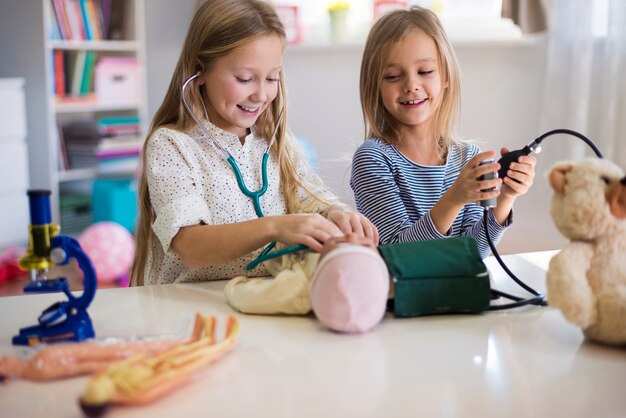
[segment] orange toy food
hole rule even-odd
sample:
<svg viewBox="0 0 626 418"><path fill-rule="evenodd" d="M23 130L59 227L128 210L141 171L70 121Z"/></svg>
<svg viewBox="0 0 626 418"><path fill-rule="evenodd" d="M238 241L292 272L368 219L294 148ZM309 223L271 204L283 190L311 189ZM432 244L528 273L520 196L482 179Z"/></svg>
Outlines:
<svg viewBox="0 0 626 418"><path fill-rule="evenodd" d="M237 317L229 316L227 322L224 341L215 344L215 317L206 317L202 318L204 326L204 337L172 348L162 353L154 355L138 354L127 359L113 364L106 371L93 376L79 402L82 409L88 416L98 416L104 413L111 404L128 405L136 405L149 403L172 391L182 384L191 373L217 360L226 352L234 347L239 329Z"/></svg>
<svg viewBox="0 0 626 418"><path fill-rule="evenodd" d="M0 357L0 378L19 378L34 381L46 381L93 373L104 370L112 363L129 357L138 353L155 354L163 352L173 347L198 340L202 334L203 328L203 320L200 315L196 315L193 333L190 339L165 340L141 342L118 343L107 345L101 345L91 342L76 343L53 345L40 350L27 361L23 361L15 357L7 356Z"/></svg>

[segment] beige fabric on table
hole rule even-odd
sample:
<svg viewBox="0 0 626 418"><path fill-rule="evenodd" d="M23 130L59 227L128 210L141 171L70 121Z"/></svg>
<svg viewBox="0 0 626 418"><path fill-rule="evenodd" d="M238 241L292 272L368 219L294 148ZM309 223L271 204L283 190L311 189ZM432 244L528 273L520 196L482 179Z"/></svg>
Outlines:
<svg viewBox="0 0 626 418"><path fill-rule="evenodd" d="M265 262L264 265L273 276L258 278L247 278L243 276L237 277L229 281L225 288L225 294L228 301L234 308L244 313L265 314L283 314L302 315L308 313L312 310L309 293L310 282L319 260L319 253L307 251L300 251Z"/></svg>

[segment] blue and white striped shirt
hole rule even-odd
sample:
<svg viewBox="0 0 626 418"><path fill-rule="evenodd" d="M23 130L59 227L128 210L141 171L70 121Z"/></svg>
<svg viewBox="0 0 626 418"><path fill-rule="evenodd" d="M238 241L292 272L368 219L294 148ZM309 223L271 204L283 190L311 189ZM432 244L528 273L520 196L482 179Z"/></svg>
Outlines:
<svg viewBox="0 0 626 418"><path fill-rule="evenodd" d="M380 232L380 244L426 240L456 236L471 236L476 239L481 257L486 257L490 251L485 234L482 220L484 209L475 203L466 205L457 216L449 230L444 236L437 230L430 215L430 211L457 178L461 169L480 150L476 145L467 143L451 143L446 164L441 166L426 166L417 164L409 160L395 147L378 138L374 138L364 142L353 155L352 172L350 184L354 192L357 209L374 223ZM499 241L507 228L512 222L511 214L503 226L497 222L492 212L489 211L488 225L490 236L495 244Z"/></svg>

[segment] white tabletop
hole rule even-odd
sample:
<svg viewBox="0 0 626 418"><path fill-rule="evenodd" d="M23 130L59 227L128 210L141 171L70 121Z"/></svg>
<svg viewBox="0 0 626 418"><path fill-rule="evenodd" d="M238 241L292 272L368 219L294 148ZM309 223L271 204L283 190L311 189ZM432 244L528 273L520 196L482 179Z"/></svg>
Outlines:
<svg viewBox="0 0 626 418"><path fill-rule="evenodd" d="M360 335L342 335L327 331L312 317L282 317L238 315L242 324L238 346L218 362L198 373L190 384L149 406L111 409L107 415L118 417L252 417L256 418L333 417L607 417L626 416L626 351L584 341L581 331L565 321L556 309L532 307L477 315L454 315L396 319L389 314L373 331ZM166 333L185 337L195 312L217 315L222 326L227 315L235 313L225 302L222 290L224 282L170 285L100 290L89 310L98 338ZM82 415L76 400L86 387L87 377L80 377L49 383L36 383L14 380L0 388L0 415L9 417L76 417ZM0 297L0 354L17 353L22 349L11 346L11 338L21 327L34 324L41 311L53 302L65 298L58 294ZM511 269L529 283L543 291L547 262L553 253L535 253L504 257ZM503 274L492 258L487 261L495 283L503 279ZM518 292L514 285L498 284L501 290Z"/></svg>

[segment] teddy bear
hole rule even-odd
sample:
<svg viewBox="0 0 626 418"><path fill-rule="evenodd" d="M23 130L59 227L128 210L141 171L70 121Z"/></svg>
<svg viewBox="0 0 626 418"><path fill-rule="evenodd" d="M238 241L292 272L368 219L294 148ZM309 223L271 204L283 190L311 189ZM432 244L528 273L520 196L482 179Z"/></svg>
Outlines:
<svg viewBox="0 0 626 418"><path fill-rule="evenodd" d="M586 338L609 345L626 345L626 178L622 169L607 159L588 158L577 163L559 162L549 171L549 183L554 192L551 207L551 216L559 232L570 241L550 262L547 277L548 304L559 309L566 319L581 328Z"/></svg>

